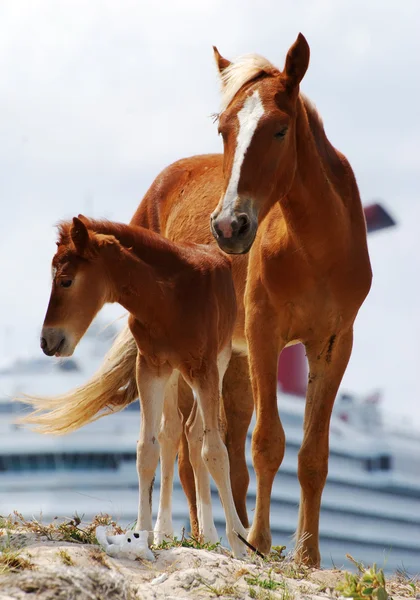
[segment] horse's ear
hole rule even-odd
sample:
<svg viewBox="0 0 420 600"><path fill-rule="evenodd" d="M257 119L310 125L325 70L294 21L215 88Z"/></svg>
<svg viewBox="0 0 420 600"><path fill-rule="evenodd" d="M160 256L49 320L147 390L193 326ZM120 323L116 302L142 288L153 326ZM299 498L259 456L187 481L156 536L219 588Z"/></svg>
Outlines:
<svg viewBox="0 0 420 600"><path fill-rule="evenodd" d="M303 78L308 68L310 56L310 49L308 43L303 35L300 32L296 40L289 50L286 58L284 72L283 72L287 79L287 84L289 88L296 88Z"/></svg>
<svg viewBox="0 0 420 600"><path fill-rule="evenodd" d="M70 231L71 238L78 254L83 257L87 254L90 241L89 234L88 230L84 222L78 217L73 217L73 224Z"/></svg>
<svg viewBox="0 0 420 600"><path fill-rule="evenodd" d="M231 62L223 57L219 52L215 45L214 47L213 45L213 49L215 61L220 74L221 76L225 69L231 65Z"/></svg>
<svg viewBox="0 0 420 600"><path fill-rule="evenodd" d="M89 221L87 217L86 217L82 214L78 214L78 216L77 218L81 221L87 226L89 223Z"/></svg>

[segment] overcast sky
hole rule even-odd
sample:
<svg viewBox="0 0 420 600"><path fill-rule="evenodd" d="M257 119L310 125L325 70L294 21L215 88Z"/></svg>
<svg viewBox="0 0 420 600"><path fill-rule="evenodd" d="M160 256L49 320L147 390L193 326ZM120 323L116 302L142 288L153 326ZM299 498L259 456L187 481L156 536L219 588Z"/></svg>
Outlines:
<svg viewBox="0 0 420 600"><path fill-rule="evenodd" d="M357 319L354 351L342 387L362 393L383 389L385 409L420 424L420 314L419 309L420 195L420 0L389 1L383 0L333 0L257 1L197 0L149 2L122 0L1 0L0 13L0 363L17 356L39 356L38 337L50 290L50 261L55 248L55 221L81 213L123 221L128 221L154 177L170 162L188 155L221 150L221 143L210 117L219 108L218 81L211 48L214 43L228 59L251 51L262 54L281 67L287 50L301 30L311 46L311 64L301 87L319 108L330 141L348 156L356 174L364 203L380 197L398 222L398 228L370 236L369 244L374 273L374 286ZM107 316L121 314L123 309L111 310Z"/></svg>

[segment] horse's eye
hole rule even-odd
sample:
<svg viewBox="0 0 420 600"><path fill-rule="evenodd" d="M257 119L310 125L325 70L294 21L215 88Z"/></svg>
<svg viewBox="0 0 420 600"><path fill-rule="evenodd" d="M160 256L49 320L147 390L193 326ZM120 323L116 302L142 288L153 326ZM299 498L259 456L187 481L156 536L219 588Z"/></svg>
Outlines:
<svg viewBox="0 0 420 600"><path fill-rule="evenodd" d="M274 136L277 139L283 139L285 136L287 132L287 127L284 127L283 129L275 133Z"/></svg>
<svg viewBox="0 0 420 600"><path fill-rule="evenodd" d="M70 279L66 280L61 280L60 283L60 287L67 288L69 288L72 284L72 280Z"/></svg>

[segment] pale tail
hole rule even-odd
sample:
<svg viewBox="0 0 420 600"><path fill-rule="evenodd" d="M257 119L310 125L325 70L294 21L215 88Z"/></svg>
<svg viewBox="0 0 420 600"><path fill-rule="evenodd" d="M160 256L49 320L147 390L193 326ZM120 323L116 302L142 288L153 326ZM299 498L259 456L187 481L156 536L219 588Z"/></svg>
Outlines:
<svg viewBox="0 0 420 600"><path fill-rule="evenodd" d="M129 328L125 326L106 355L103 364L87 383L59 396L51 397L39 397L26 395L18 400L31 405L36 409L28 415L19 419L17 423L35 425L38 432L59 435L68 433L77 429L106 415L119 411L132 402L138 397L135 372L136 367L137 347Z"/></svg>

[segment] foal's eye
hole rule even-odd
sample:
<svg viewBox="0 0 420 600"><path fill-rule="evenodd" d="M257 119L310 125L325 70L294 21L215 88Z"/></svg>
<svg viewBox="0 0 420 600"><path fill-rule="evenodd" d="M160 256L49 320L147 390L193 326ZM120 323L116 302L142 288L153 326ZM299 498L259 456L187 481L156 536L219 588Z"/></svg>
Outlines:
<svg viewBox="0 0 420 600"><path fill-rule="evenodd" d="M72 280L70 279L66 280L61 280L60 283L60 287L67 288L69 288L72 284Z"/></svg>
<svg viewBox="0 0 420 600"><path fill-rule="evenodd" d="M285 136L287 132L287 127L284 127L283 129L275 133L274 136L277 139L283 139Z"/></svg>

